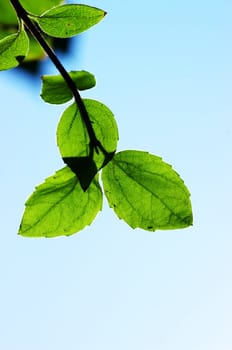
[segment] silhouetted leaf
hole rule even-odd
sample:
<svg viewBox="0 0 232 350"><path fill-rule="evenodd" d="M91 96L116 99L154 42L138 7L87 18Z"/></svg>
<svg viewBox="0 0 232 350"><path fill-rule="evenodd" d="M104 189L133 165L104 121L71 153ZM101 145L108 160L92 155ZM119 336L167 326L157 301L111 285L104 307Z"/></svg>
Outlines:
<svg viewBox="0 0 232 350"><path fill-rule="evenodd" d="M79 180L81 186L84 191L86 191L90 185L91 182L97 173L98 171L96 165L91 157L64 157L63 160L70 168L76 175Z"/></svg>

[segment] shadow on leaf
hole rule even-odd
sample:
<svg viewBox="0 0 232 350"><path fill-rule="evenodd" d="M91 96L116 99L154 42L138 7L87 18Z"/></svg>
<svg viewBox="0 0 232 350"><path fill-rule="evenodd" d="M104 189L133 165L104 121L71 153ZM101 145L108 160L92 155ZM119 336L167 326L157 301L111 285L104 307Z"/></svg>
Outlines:
<svg viewBox="0 0 232 350"><path fill-rule="evenodd" d="M98 171L97 167L95 163L91 157L85 156L87 157L64 157L62 158L65 164L67 164L71 170L75 173L78 179L83 190L84 191L86 191L90 185L94 177L97 173Z"/></svg>

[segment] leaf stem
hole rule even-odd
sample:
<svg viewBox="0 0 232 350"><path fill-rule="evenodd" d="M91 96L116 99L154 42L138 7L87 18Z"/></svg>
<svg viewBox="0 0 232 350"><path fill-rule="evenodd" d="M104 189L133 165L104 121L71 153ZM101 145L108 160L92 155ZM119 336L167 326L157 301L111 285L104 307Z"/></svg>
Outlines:
<svg viewBox="0 0 232 350"><path fill-rule="evenodd" d="M52 49L48 44L36 26L30 18L27 12L18 0L10 0L10 1L16 12L18 17L23 21L25 25L31 33L39 43L55 66L60 73L64 79L68 87L71 91L78 107L82 118L86 126L89 135L90 141L90 157L93 153L94 148L98 154L98 148L105 154L107 153L97 138L94 131L87 111L79 92L76 87L74 82L58 58Z"/></svg>

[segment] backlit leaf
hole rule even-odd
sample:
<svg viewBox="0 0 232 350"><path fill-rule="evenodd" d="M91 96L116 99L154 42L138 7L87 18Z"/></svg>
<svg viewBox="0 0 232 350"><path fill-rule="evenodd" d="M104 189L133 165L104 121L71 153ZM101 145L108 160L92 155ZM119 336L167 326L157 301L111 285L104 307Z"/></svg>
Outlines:
<svg viewBox="0 0 232 350"><path fill-rule="evenodd" d="M68 4L55 7L47 11L40 16L31 16L31 18L37 22L42 30L47 34L54 37L61 38L65 38L73 36L78 34L88 29L99 22L104 17L106 13L102 10L97 8L86 5L78 4Z"/></svg>
<svg viewBox="0 0 232 350"><path fill-rule="evenodd" d="M26 9L26 11L39 15L43 12L54 6L56 6L64 2L61 0L41 0L37 1L29 0L20 0L21 5ZM13 7L10 2L9 0L1 0L0 3L0 26L1 28L1 24L8 25L17 25L18 23L17 17Z"/></svg>
<svg viewBox="0 0 232 350"><path fill-rule="evenodd" d="M29 12L35 14L39 14L39 15L45 11L64 2L65 1L59 0L41 0L37 1L27 0L20 0L20 2L25 9Z"/></svg>
<svg viewBox="0 0 232 350"><path fill-rule="evenodd" d="M14 34L12 34L0 40L0 70L5 70L13 68L19 65L22 60L24 59L27 54L29 46L29 42L28 37L24 30Z"/></svg>
<svg viewBox="0 0 232 350"><path fill-rule="evenodd" d="M187 227L192 224L192 212L189 192L178 174L173 170L171 166L158 157L142 151L124 151L116 154L111 162L102 170L102 177L105 194L108 200L110 207L112 207L117 215L133 228L140 228L151 231L158 229L174 229Z"/></svg>
<svg viewBox="0 0 232 350"><path fill-rule="evenodd" d="M61 104L66 102L72 99L73 97L72 93L61 75L46 75L42 77L42 91L41 96L45 102L53 104ZM72 71L68 73L75 83L78 90L83 90L92 88L96 85L96 81L94 75L86 71Z"/></svg>
<svg viewBox="0 0 232 350"><path fill-rule="evenodd" d="M26 237L52 237L66 235L70 235L82 230L85 226L90 225L102 207L102 193L98 182L94 180L86 192L83 191L74 173L67 167L56 172L53 176L46 179L44 183L38 186L27 201L25 210L19 230L19 234Z"/></svg>
<svg viewBox="0 0 232 350"><path fill-rule="evenodd" d="M2 0L4 1L0 1L0 24L8 25L9 24L13 24L17 25L18 23L17 17L15 12L10 2L11 1Z"/></svg>
<svg viewBox="0 0 232 350"><path fill-rule="evenodd" d="M75 172L81 182L84 173L86 177L85 185L89 182L96 172L110 160L111 153L115 152L117 145L118 135L117 124L111 111L103 104L97 101L89 99L83 99L84 103L97 138L108 154L105 156L99 148L98 153L94 149L93 160L91 157L89 143L90 142L88 133L75 102L65 110L58 125L57 132L57 143L64 161L73 169L76 168ZM85 190L85 186L82 181L83 187ZM80 173L78 175L78 168Z"/></svg>

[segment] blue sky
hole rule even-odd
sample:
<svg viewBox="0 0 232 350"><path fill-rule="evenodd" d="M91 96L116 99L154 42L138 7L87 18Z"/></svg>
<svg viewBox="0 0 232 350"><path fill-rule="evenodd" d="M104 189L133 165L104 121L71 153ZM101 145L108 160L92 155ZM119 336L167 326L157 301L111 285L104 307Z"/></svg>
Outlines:
<svg viewBox="0 0 232 350"><path fill-rule="evenodd" d="M184 180L191 192L195 226L185 230L148 232L131 229L114 215L105 202L103 210L92 225L74 236L54 239L26 239L16 235L26 199L35 186L63 165L55 143L56 126L63 108L45 104L39 99L40 83L33 79L7 72L0 73L1 131L0 145L2 165L1 170L0 274L1 278L0 301L0 348L6 350L49 350L53 349L86 350L129 350L231 350L232 299L231 212L232 134L231 103L232 59L231 40L231 15L232 5L230 1L144 1L136 4L130 0L123 2L96 0L87 3L105 9L108 13L104 21L81 37L79 42L74 44L72 56L64 61L67 69L85 69L95 73L98 87L82 95L100 100L111 108L118 122L120 138L118 149L141 149L160 156L174 167ZM56 72L48 63L45 67L46 74Z"/></svg>

